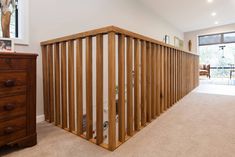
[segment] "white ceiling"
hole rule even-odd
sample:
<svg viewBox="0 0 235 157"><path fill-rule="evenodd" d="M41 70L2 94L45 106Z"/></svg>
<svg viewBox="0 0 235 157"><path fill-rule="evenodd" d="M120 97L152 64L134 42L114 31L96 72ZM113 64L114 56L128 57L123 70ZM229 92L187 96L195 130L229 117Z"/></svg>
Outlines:
<svg viewBox="0 0 235 157"><path fill-rule="evenodd" d="M139 0L150 9L151 9L158 15L182 31L185 32L196 30L213 27L215 26L223 25L234 23L235 23L235 0L215 0L211 3L208 3L207 0ZM215 12L218 14L214 17L212 17L210 13ZM216 21L220 22L216 25L215 20Z"/></svg>

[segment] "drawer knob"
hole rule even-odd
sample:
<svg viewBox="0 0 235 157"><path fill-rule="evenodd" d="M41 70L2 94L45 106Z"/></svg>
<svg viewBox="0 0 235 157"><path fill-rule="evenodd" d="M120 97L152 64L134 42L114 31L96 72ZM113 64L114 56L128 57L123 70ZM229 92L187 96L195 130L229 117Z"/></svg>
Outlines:
<svg viewBox="0 0 235 157"><path fill-rule="evenodd" d="M4 84L5 86L6 87L11 87L15 86L15 81L13 80L7 80L7 82L6 80Z"/></svg>
<svg viewBox="0 0 235 157"><path fill-rule="evenodd" d="M11 59L10 58L6 58L5 61L6 64L11 64Z"/></svg>
<svg viewBox="0 0 235 157"><path fill-rule="evenodd" d="M14 128L12 127L8 127L4 129L4 133L6 134L10 134L14 132Z"/></svg>
<svg viewBox="0 0 235 157"><path fill-rule="evenodd" d="M5 110L7 111L11 111L15 109L15 104L6 104L4 107Z"/></svg>

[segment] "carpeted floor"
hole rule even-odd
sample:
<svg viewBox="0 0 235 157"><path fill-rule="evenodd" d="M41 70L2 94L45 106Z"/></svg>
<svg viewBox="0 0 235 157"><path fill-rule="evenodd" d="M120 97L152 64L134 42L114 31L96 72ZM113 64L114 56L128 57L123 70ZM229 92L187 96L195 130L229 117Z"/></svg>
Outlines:
<svg viewBox="0 0 235 157"><path fill-rule="evenodd" d="M112 157L192 157L235 157L235 96L217 95L197 92L200 88L191 93L149 125L120 147L115 152L110 152L76 136L47 123L42 123L38 124L38 145L34 147L20 150L14 150L6 148L0 150L0 156L9 157Z"/></svg>

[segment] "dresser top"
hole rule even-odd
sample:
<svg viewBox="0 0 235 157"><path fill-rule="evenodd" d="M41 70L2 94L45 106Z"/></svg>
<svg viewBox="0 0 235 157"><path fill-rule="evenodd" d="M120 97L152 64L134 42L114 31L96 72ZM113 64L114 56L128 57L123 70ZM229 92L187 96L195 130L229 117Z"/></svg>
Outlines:
<svg viewBox="0 0 235 157"><path fill-rule="evenodd" d="M39 55L35 53L26 53L18 52L20 53L16 52L0 52L0 58L5 57L20 58L35 58Z"/></svg>

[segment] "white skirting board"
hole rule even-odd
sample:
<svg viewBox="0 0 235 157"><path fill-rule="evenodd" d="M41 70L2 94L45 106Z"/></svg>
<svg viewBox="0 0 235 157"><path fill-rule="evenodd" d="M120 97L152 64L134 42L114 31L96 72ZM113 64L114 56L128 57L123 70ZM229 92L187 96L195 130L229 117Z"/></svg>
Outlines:
<svg viewBox="0 0 235 157"><path fill-rule="evenodd" d="M45 121L45 115L40 115L36 117L36 122L39 123Z"/></svg>

